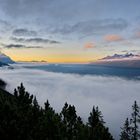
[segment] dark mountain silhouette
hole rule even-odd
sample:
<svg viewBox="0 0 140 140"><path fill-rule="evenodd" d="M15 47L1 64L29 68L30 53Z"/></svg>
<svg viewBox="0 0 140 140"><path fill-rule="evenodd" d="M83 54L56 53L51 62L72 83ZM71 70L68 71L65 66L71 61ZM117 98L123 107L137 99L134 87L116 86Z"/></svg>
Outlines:
<svg viewBox="0 0 140 140"><path fill-rule="evenodd" d="M0 62L0 67L4 66L8 66L8 64Z"/></svg>

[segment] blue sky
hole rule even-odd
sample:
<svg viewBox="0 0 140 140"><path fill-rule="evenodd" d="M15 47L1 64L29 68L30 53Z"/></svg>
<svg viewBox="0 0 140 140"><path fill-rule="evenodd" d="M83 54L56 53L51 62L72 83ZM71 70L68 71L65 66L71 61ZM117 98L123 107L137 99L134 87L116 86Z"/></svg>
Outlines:
<svg viewBox="0 0 140 140"><path fill-rule="evenodd" d="M0 0L0 43L1 51L9 55L16 60L45 60L51 62L60 62L64 61L69 62L84 62L98 59L106 55L110 55L115 53L132 52L136 53L140 53L139 49L140 41L140 15L139 11L140 7L140 1L138 0L80 0L22 0Z"/></svg>

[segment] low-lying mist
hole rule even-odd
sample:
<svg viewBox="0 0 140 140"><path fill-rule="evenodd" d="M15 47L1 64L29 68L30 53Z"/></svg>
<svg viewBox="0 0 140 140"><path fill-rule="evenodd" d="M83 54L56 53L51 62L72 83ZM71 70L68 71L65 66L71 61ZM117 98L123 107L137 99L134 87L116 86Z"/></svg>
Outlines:
<svg viewBox="0 0 140 140"><path fill-rule="evenodd" d="M37 97L39 104L42 105L48 99L50 102L51 106L53 106L55 110L59 112L66 101L70 104L75 105L77 112L83 119L86 122L93 105L97 106L98 105L103 114L107 126L109 126L110 130L115 138L117 140L120 132L120 128L124 122L125 118L129 116L131 112L131 106L136 99L139 104L140 96L140 81L130 80L114 77L108 77L88 75L83 76L72 74L55 73L38 70L27 69L18 67L12 70L11 69L1 68L0 71L0 78L4 80L8 83L7 90L13 93L15 87L16 87L22 82L26 88L26 90L33 94Z"/></svg>

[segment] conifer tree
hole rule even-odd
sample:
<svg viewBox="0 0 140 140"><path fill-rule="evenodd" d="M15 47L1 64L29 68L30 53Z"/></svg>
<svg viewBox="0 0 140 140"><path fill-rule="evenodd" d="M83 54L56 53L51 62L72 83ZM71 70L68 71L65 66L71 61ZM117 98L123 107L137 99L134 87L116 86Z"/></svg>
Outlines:
<svg viewBox="0 0 140 140"><path fill-rule="evenodd" d="M41 122L41 126L42 140L46 139L51 140L60 140L61 136L61 131L60 133L61 127L61 120L60 116L56 113L55 112L51 106L50 105L49 101L47 100L45 104L45 109L43 110L43 114Z"/></svg>
<svg viewBox="0 0 140 140"><path fill-rule="evenodd" d="M132 132L130 124L128 117L125 121L125 122L122 128L121 129L122 131L120 136L120 140L131 140L132 138Z"/></svg>
<svg viewBox="0 0 140 140"><path fill-rule="evenodd" d="M14 93L16 101L15 104L16 102L16 106L17 112L16 110L17 115L17 119L18 135L19 139L29 139L29 138L31 135L32 126L33 126L32 122L34 118L33 117L32 107L33 105L33 95L30 95L25 89L25 88L21 82L21 85L16 89L15 89Z"/></svg>
<svg viewBox="0 0 140 140"><path fill-rule="evenodd" d="M109 134L108 128L105 127L104 124L105 123L103 119L103 117L101 111L100 112L97 106L96 109L93 105L92 113L91 111L90 115L88 119L89 131L89 140L105 140L105 139L109 140L113 140L113 138L110 133Z"/></svg>
<svg viewBox="0 0 140 140"><path fill-rule="evenodd" d="M132 111L133 111L131 115L132 116L131 121L132 129L132 133L133 137L132 135L132 140L138 140L140 137L140 133L138 125L140 122L140 109L136 101L135 101L133 106L132 107Z"/></svg>
<svg viewBox="0 0 140 140"><path fill-rule="evenodd" d="M85 132L87 130L85 126L82 121L82 120L78 115L77 117L76 111L74 106L68 105L66 102L62 110L61 114L61 118L64 125L63 130L65 133L64 132L64 137L68 140L81 140L86 136L87 136Z"/></svg>
<svg viewBox="0 0 140 140"><path fill-rule="evenodd" d="M104 126L104 123L103 118L101 113L98 109L98 107L93 107L93 109L90 115L89 119L89 123L85 125L82 120L81 117L77 116L75 107L66 103L63 108L61 113L59 114L55 112L55 111L50 105L49 101L47 100L45 104L44 108L40 107L37 101L36 97L34 97L27 92L26 91L22 83L14 92L14 95L7 93L3 90L4 94L1 94L1 89L0 92L0 139L5 140L13 139L16 140L71 140L93 140L91 139L98 140L111 140L113 139L107 127Z"/></svg>

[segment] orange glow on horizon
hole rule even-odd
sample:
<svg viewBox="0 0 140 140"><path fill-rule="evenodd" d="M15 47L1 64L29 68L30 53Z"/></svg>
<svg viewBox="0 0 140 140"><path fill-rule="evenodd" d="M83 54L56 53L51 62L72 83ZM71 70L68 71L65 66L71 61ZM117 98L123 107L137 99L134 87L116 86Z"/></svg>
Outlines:
<svg viewBox="0 0 140 140"><path fill-rule="evenodd" d="M48 57L44 58L40 57L40 58L26 57L20 57L14 56L10 56L12 60L17 61L29 62L36 61L45 61L49 63L85 63L98 60L98 58L86 59L85 61L85 58L59 58L61 57L57 58L52 58L54 57L50 58L49 57L47 58Z"/></svg>
<svg viewBox="0 0 140 140"><path fill-rule="evenodd" d="M58 52L57 50L50 50L52 51L47 50L35 49L29 51L28 49L15 49L9 50L11 49L6 49L2 51L4 53L10 57L15 61L28 61L26 62L35 61L45 61L49 63L85 63L93 61L95 61L101 58L103 56L100 54L95 53L97 52L93 52L86 50L88 51L83 51L77 50L72 52L72 51L67 50L63 50Z"/></svg>

